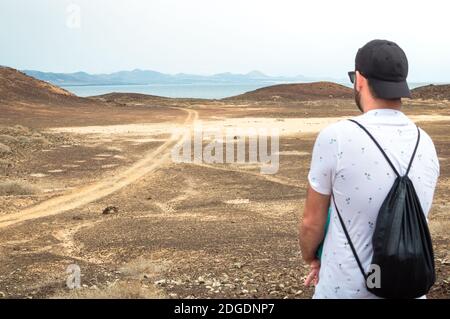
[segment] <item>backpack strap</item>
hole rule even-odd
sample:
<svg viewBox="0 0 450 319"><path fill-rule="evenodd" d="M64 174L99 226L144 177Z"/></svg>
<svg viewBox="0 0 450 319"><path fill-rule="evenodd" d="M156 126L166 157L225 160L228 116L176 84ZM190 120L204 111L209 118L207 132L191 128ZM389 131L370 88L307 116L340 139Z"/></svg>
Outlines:
<svg viewBox="0 0 450 319"><path fill-rule="evenodd" d="M367 133L368 136L372 139L375 144L379 149L398 178L400 175L391 161L383 149L380 145L367 129L365 127L355 120L350 119L348 120L356 124Z"/></svg>
<svg viewBox="0 0 450 319"><path fill-rule="evenodd" d="M361 262L358 256L349 234L346 227L342 217L336 204L334 193L332 192L331 197L332 195L333 202L340 221L342 227L345 235L355 258L362 275L367 282L367 275L365 272Z"/></svg>
<svg viewBox="0 0 450 319"><path fill-rule="evenodd" d="M391 161L383 149L380 145L372 135L365 127L355 120L351 119L348 120L356 124L367 133L368 136L372 139L375 144L379 149L398 178L400 175ZM418 136L416 144L412 155L406 172L404 176L407 176L411 168L415 155L417 151L420 140L420 130L418 126L416 126L418 134Z"/></svg>
<svg viewBox="0 0 450 319"><path fill-rule="evenodd" d="M416 154L420 140L421 135L420 130L418 126L416 126L417 128L418 135L416 144L412 155L406 172L405 175L406 176L407 176L409 172L412 165L412 163Z"/></svg>

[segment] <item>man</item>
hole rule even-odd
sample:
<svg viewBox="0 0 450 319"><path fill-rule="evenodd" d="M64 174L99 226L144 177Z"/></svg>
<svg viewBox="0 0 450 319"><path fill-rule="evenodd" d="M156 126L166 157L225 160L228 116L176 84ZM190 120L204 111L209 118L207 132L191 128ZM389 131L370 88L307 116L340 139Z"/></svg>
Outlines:
<svg viewBox="0 0 450 319"><path fill-rule="evenodd" d="M372 254L372 237L380 207L392 186L396 176L378 148L365 132L353 122L346 120L334 124L321 131L315 143L310 171L308 176L309 184L303 218L300 224L300 245L304 261L310 265L311 271L305 282L306 286L312 283L316 285L314 298L377 298L366 289L364 279L347 240L333 204L330 200L332 193L365 272L369 271ZM405 53L396 43L383 40L375 40L368 43L358 51L355 63L355 72L349 72L350 79L354 84L355 100L358 107L364 114L354 118L368 130L383 148L397 170L401 175L405 174L416 144L418 133L415 124L401 112L402 98L411 96L406 80L408 72L408 63ZM408 176L412 181L419 197L423 211L427 215L430 209L439 173L439 164L434 145L428 134L421 130L420 142ZM317 250L323 240L323 244L320 261L317 256ZM330 213L326 234L323 233Z"/></svg>

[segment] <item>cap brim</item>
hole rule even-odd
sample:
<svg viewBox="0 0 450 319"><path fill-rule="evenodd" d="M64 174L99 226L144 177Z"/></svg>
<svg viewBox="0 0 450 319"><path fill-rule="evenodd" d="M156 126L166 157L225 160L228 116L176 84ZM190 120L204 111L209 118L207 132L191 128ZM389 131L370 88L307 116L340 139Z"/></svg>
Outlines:
<svg viewBox="0 0 450 319"><path fill-rule="evenodd" d="M370 79L370 84L375 93L379 98L386 99L409 98L411 98L411 94L410 90L406 81L396 82L384 81L376 79Z"/></svg>

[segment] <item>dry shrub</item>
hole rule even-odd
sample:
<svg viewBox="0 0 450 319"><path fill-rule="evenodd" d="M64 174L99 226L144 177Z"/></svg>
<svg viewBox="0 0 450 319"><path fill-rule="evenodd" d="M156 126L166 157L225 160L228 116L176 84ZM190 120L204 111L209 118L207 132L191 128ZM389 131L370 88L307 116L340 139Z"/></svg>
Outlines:
<svg viewBox="0 0 450 319"><path fill-rule="evenodd" d="M1 143L0 144L0 155L5 154L10 154L11 152L11 148L8 146Z"/></svg>
<svg viewBox="0 0 450 319"><path fill-rule="evenodd" d="M9 161L11 160L4 159L0 159L0 173L1 175L3 169L5 173L7 171L5 170L12 168L13 166L13 162Z"/></svg>
<svg viewBox="0 0 450 319"><path fill-rule="evenodd" d="M162 292L152 285L145 287L138 281L131 281L129 282L117 282L108 287L101 289L84 288L71 290L70 292L55 295L53 298L64 299L156 299L165 298Z"/></svg>
<svg viewBox="0 0 450 319"><path fill-rule="evenodd" d="M32 195L38 193L38 188L35 186L24 181L13 181L9 180L11 181L6 181L0 182L0 196L22 195Z"/></svg>
<svg viewBox="0 0 450 319"><path fill-rule="evenodd" d="M0 159L0 167L11 167L13 165L12 161L5 159Z"/></svg>
<svg viewBox="0 0 450 319"><path fill-rule="evenodd" d="M21 125L15 125L14 128L17 131L15 132L29 133L30 131L30 129Z"/></svg>
<svg viewBox="0 0 450 319"><path fill-rule="evenodd" d="M30 138L26 136L19 136L18 138L17 136L17 141L21 144L30 144L31 142L31 138Z"/></svg>
<svg viewBox="0 0 450 319"><path fill-rule="evenodd" d="M0 132L1 134L12 135L20 135L29 134L30 132L31 131L27 128L20 125L13 126L7 126L1 125L0 128Z"/></svg>
<svg viewBox="0 0 450 319"><path fill-rule="evenodd" d="M50 143L45 137L39 136L34 136L30 138L31 143L38 144L43 146L45 145L49 145Z"/></svg>
<svg viewBox="0 0 450 319"><path fill-rule="evenodd" d="M17 139L15 137L8 135L4 134L0 134L0 143L7 144L11 144L17 142Z"/></svg>

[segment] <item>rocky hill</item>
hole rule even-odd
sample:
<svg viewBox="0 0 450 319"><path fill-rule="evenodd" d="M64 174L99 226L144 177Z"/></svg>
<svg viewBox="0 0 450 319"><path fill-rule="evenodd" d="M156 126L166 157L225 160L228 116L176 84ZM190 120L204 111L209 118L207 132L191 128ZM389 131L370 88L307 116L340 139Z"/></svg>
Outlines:
<svg viewBox="0 0 450 319"><path fill-rule="evenodd" d="M339 98L348 99L353 98L353 90L345 86L331 82L315 82L313 83L282 84L262 88L236 96L224 99L227 100L250 100L254 101L277 100L295 100L304 101L313 100L334 99Z"/></svg>
<svg viewBox="0 0 450 319"><path fill-rule="evenodd" d="M429 85L416 88L412 90L412 97L415 98L425 99L444 100L450 100L450 85L448 84L446 85Z"/></svg>
<svg viewBox="0 0 450 319"><path fill-rule="evenodd" d="M69 104L86 103L87 100L76 96L73 94L61 88L46 82L38 80L12 68L6 67L0 67L0 102L5 103L31 103L62 104L66 105Z"/></svg>

